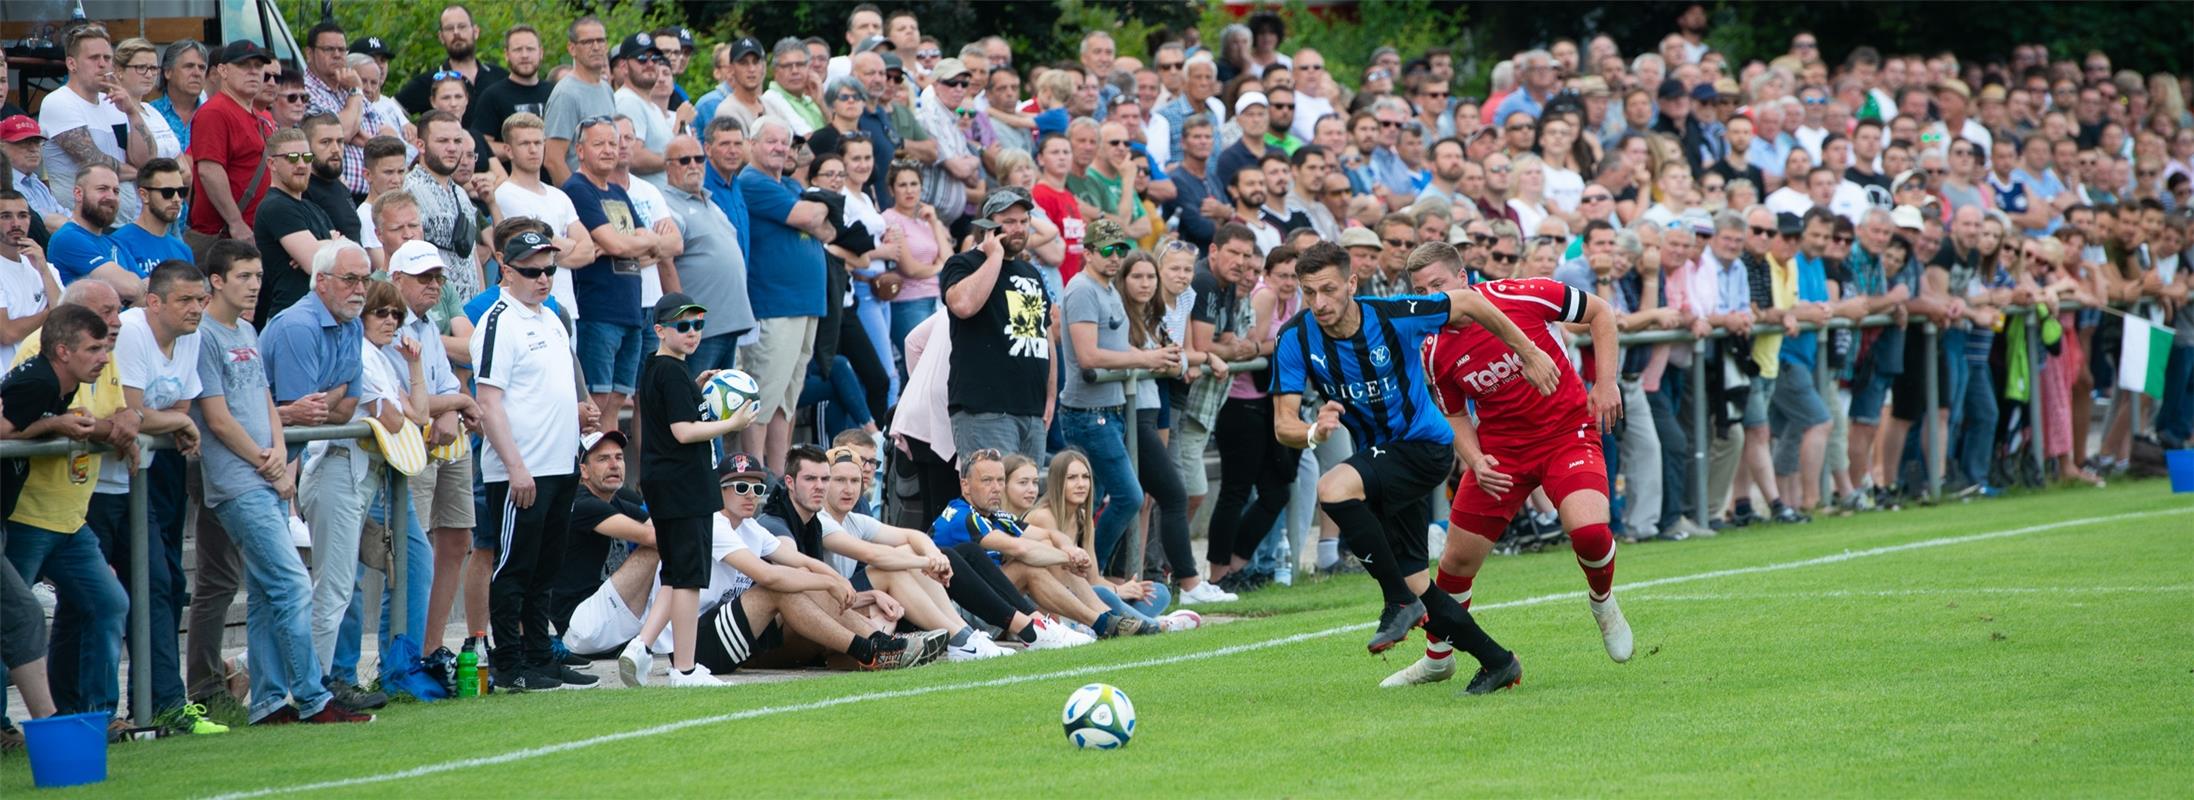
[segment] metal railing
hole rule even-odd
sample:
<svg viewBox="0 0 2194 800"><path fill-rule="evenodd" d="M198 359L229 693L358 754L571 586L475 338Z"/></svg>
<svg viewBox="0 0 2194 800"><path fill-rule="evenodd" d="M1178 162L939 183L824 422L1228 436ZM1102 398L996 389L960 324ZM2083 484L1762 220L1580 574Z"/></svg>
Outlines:
<svg viewBox="0 0 2194 800"><path fill-rule="evenodd" d="M1687 370L1690 427L1691 506L1704 520L1709 514L1710 432L1705 349L1709 340L1731 337L1731 332L1716 327L1702 338L1683 328L1621 334L1617 339L1621 345L1690 344L1694 355ZM1927 479L1926 496L1932 500L1940 497L1949 443L1947 433L1940 430L1942 352L1939 329L1931 322L1921 322L1924 362L1905 369L1924 369L1921 446ZM1127 457L1130 470L1138 469L1136 387L1142 378L1163 377L1144 369L1090 369L1092 382L1126 382L1124 407ZM2005 306L2000 309L2009 319L2005 324L2026 325L2029 375L2039 375L2042 368L2040 316L2032 312L2039 306ZM1820 324L1800 323L1796 333L1892 327L1898 324L1894 315L1880 314L1857 319L1837 317ZM2042 446L2044 425L2038 386L2029 386L2027 423L2032 426L2030 453L2039 471L2046 461ZM1835 397L1833 371L1827 368L1830 336L1816 336L1815 385L1826 403ZM1146 537L1139 512L1128 530L1132 547L1128 563L1142 569ZM1268 367L1266 358L1228 363L1229 375ZM2067 301L2058 304L2059 311L2080 309L2078 303ZM1831 478L1824 468L1821 479L1824 497ZM1774 332L1788 333L1781 325L1773 325ZM1756 321L1755 330L1768 327ZM1290 540L1301 539L1291 531Z"/></svg>

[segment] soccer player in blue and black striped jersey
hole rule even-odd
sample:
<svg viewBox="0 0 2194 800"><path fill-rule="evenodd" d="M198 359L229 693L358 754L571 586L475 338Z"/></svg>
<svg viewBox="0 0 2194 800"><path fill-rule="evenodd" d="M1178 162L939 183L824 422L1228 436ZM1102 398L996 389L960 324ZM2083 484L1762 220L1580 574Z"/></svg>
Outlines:
<svg viewBox="0 0 2194 800"><path fill-rule="evenodd" d="M1559 387L1558 367L1509 319L1473 289L1379 299L1354 297L1347 273L1348 253L1332 243L1320 242L1304 250L1296 265L1307 308L1276 335L1271 387L1277 439L1294 448L1314 447L1345 424L1358 450L1319 479L1318 500L1348 545L1381 587L1384 605L1369 651L1377 654L1401 642L1417 624L1476 657L1482 667L1468 689L1475 694L1506 688L1520 679L1520 664L1477 625L1465 608L1429 580L1426 532L1431 512L1427 497L1455 471L1454 432L1431 396L1418 353L1422 341L1445 325L1477 321L1520 356L1527 381L1544 395ZM1300 398L1309 385L1329 400L1318 411L1315 422L1302 422Z"/></svg>

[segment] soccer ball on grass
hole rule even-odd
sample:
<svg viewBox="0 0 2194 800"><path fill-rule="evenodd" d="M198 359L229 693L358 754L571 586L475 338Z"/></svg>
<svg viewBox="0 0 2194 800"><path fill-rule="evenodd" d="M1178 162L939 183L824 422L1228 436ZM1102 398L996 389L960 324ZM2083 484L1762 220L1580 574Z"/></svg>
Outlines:
<svg viewBox="0 0 2194 800"><path fill-rule="evenodd" d="M1066 736L1071 743L1082 749L1115 749L1126 745L1134 733L1136 722L1135 710L1127 695L1116 687L1102 683L1091 683L1078 689L1070 695L1062 713L1062 720Z"/></svg>

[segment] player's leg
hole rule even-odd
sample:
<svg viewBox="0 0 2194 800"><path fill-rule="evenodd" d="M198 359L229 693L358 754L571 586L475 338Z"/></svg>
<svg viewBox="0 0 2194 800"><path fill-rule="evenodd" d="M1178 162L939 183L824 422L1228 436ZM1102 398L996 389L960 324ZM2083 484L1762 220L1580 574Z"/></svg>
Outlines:
<svg viewBox="0 0 2194 800"><path fill-rule="evenodd" d="M1570 535L1572 550L1587 580L1589 606L1602 633L1607 652L1617 662L1627 661L1632 652L1632 634L1612 594L1616 546L1610 523L1606 471L1602 452L1596 442L1576 441L1555 452L1547 459L1546 490L1559 503L1564 526Z"/></svg>
<svg viewBox="0 0 2194 800"><path fill-rule="evenodd" d="M1366 484L1357 464L1359 459L1367 459L1372 451L1367 449L1328 470L1318 481L1317 490L1320 507L1337 527L1341 538L1377 583L1388 606L1406 606L1415 602L1416 595L1403 579L1405 574L1386 545L1382 525L1377 514L1366 504Z"/></svg>
<svg viewBox="0 0 2194 800"><path fill-rule="evenodd" d="M1449 514L1449 532L1433 580L1435 589L1448 595L1466 614L1470 605L1473 582L1484 561L1526 498L1538 494L1537 463L1519 456L1503 454L1501 458L1515 482L1505 491L1497 493L1487 490L1476 473L1465 471L1458 483ZM1383 681L1381 687L1394 687L1444 681L1455 675L1454 643L1428 626L1426 655Z"/></svg>

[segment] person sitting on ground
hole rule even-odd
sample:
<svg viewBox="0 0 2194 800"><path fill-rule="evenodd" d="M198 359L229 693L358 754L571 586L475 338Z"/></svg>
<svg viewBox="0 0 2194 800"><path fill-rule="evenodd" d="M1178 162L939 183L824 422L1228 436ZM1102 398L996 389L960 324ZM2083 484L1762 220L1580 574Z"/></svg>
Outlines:
<svg viewBox="0 0 2194 800"><path fill-rule="evenodd" d="M957 614L943 584L953 580L950 562L927 537L916 531L884 525L873 517L853 511L873 470L874 459L849 447L836 447L826 453L829 469L821 506L813 516L822 525L821 544L827 552L824 559L859 588L866 587L901 606L903 622L919 629L944 632L948 661L974 660L1011 654Z"/></svg>
<svg viewBox="0 0 2194 800"><path fill-rule="evenodd" d="M1065 539L1085 545L1094 541L1095 522L1091 506L1092 472L1085 454L1071 448L1053 455L1048 480L1040 476L1034 462L1021 457L1007 457L1008 474L1004 510L1032 530L1050 531ZM1169 614L1163 613L1172 600L1172 592L1163 584L1148 580L1126 579L1115 581L1093 568L1081 576L1088 581L1098 598L1115 611L1142 619L1147 633L1183 630L1200 626L1201 616L1185 609Z"/></svg>
<svg viewBox="0 0 2194 800"><path fill-rule="evenodd" d="M961 497L953 501L932 525L931 535L940 547L974 541L986 549L986 557L999 562L1016 587L1030 595L1042 609L1086 625L1105 638L1137 634L1144 626L1139 618L1114 612L1097 599L1082 576L1095 568L1088 551L1053 537L1054 531L1032 532L1001 510L1006 474L1002 453L986 448L960 454Z"/></svg>

